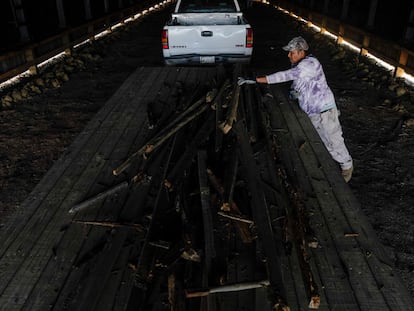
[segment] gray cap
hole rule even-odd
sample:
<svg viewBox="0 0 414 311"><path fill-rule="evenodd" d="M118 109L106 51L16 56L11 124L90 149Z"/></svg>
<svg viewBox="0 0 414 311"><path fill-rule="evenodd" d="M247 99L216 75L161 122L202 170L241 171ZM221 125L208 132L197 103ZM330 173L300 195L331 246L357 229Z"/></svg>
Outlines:
<svg viewBox="0 0 414 311"><path fill-rule="evenodd" d="M300 36L296 37L294 37L287 45L283 47L283 50L287 51L300 50L308 50L309 48L309 47L305 39Z"/></svg>

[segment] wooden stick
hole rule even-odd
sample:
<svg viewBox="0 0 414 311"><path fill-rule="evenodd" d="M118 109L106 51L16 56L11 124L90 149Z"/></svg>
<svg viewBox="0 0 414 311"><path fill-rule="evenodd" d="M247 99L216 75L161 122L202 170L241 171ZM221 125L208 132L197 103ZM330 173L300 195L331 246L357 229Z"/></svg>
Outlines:
<svg viewBox="0 0 414 311"><path fill-rule="evenodd" d="M143 231L143 226L139 224L127 224L111 222L88 221L74 220L73 220L72 223L74 223L86 225L90 225L107 227L114 228L123 227L127 227L132 228L138 231Z"/></svg>
<svg viewBox="0 0 414 311"><path fill-rule="evenodd" d="M208 289L200 291L192 292L186 292L186 298L190 298L203 297L213 293L221 293L239 291L258 288L270 286L270 282L267 280L263 280L261 281L255 282L251 282L239 283L221 286L215 287Z"/></svg>
<svg viewBox="0 0 414 311"><path fill-rule="evenodd" d="M170 274L168 277L168 300L170 308L171 311L175 310L174 305L175 307L176 298L175 300L176 295L175 286L175 276L174 274Z"/></svg>
<svg viewBox="0 0 414 311"><path fill-rule="evenodd" d="M223 212L219 211L221 212L218 212L218 215L240 222L246 223L251 225L254 224L254 221L247 219L243 218L240 216L232 214L230 214Z"/></svg>
<svg viewBox="0 0 414 311"><path fill-rule="evenodd" d="M351 233L346 233L345 232L344 237L358 237L359 235L359 233L349 232Z"/></svg>
<svg viewBox="0 0 414 311"><path fill-rule="evenodd" d="M237 114L239 102L240 92L240 86L236 85L232 100L232 104L231 108L228 113L226 121L219 125L220 129L222 130L224 134L227 134L232 128L234 123L237 119Z"/></svg>

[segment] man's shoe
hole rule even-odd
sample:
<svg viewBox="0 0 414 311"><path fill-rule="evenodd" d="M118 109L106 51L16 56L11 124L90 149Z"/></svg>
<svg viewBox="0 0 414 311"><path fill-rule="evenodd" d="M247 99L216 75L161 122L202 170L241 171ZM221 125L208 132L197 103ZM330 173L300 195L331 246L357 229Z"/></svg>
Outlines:
<svg viewBox="0 0 414 311"><path fill-rule="evenodd" d="M346 183L347 183L351 180L353 171L353 166L349 169L342 170L342 175Z"/></svg>

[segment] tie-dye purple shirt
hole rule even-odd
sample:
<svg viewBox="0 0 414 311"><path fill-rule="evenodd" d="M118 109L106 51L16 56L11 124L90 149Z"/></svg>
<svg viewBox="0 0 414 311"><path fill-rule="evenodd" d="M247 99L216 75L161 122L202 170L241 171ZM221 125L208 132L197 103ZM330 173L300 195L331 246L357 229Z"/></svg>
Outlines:
<svg viewBox="0 0 414 311"><path fill-rule="evenodd" d="M289 70L281 71L268 75L266 77L269 84L281 83L282 82L293 81L291 88L296 91L299 104L302 110L308 115L320 113L336 106L334 96L327 83L323 69L319 61L314 56L308 55L296 65Z"/></svg>

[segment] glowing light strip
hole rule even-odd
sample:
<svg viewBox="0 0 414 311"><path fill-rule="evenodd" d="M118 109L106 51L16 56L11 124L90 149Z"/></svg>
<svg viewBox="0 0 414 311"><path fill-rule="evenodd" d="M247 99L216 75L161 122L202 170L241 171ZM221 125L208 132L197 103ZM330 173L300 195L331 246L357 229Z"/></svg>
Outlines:
<svg viewBox="0 0 414 311"><path fill-rule="evenodd" d="M275 8L292 17L294 17L300 21L306 23L310 27L314 28L317 31L331 38L332 39L337 40L339 37L325 30L322 32L322 28L315 25L311 22L306 20L301 17L296 15L289 11L278 6L275 6ZM365 56L375 61L376 65L378 65L386 69L391 71L390 74L391 74L396 70L395 66L394 66L368 52L365 55ZM342 40L340 44L344 45L358 53L362 52L362 48L356 46L345 40ZM404 72L399 76L406 81L411 85L414 85L414 76L408 74Z"/></svg>
<svg viewBox="0 0 414 311"><path fill-rule="evenodd" d="M40 69L44 67L46 67L51 64L53 64L64 58L66 55L65 51L60 53L50 58L43 62L38 64L37 67Z"/></svg>
<svg viewBox="0 0 414 311"><path fill-rule="evenodd" d="M111 30L124 26L128 23L132 22L141 17L147 14L160 8L173 0L165 0L153 6L125 19L124 21L111 26L110 29L105 30L93 36L93 39L98 39L107 35L111 33ZM28 70L11 78L1 83L0 84L0 90L13 85L19 82L23 78L25 78L31 75L30 71ZM64 51L36 65L38 68L42 67L46 67L54 63L61 58L65 56ZM90 42L92 39L87 39L82 42L73 46L72 48L76 49Z"/></svg>
<svg viewBox="0 0 414 311"><path fill-rule="evenodd" d="M2 83L0 83L0 90L4 89L5 88L13 85L19 82L21 78L29 77L31 74L29 70L26 70L26 71L5 81Z"/></svg>

